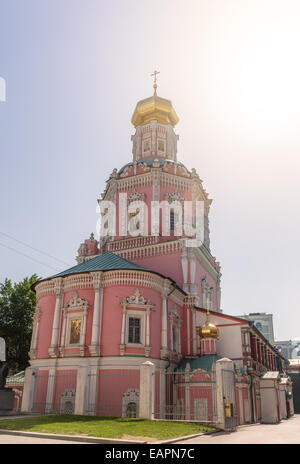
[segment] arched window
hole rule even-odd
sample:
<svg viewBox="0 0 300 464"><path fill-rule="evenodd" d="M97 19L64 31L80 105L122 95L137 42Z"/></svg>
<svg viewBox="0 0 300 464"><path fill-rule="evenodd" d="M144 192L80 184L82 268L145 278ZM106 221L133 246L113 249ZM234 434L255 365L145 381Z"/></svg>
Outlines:
<svg viewBox="0 0 300 464"><path fill-rule="evenodd" d="M131 418L136 418L137 416L137 404L134 402L130 402L127 406L126 413L126 417Z"/></svg>
<svg viewBox="0 0 300 464"><path fill-rule="evenodd" d="M262 324L259 322L258 322L255 324L257 329L261 331L262 329Z"/></svg>

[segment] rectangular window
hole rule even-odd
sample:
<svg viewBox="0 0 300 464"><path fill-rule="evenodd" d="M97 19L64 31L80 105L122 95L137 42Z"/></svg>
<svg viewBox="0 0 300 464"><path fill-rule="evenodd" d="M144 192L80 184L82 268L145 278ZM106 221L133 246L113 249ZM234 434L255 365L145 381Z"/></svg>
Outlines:
<svg viewBox="0 0 300 464"><path fill-rule="evenodd" d="M164 140L158 139L158 150L159 152L163 152L164 154L165 150L165 144Z"/></svg>
<svg viewBox="0 0 300 464"><path fill-rule="evenodd" d="M175 214L173 209L171 209L170 212L170 231L174 232L175 228Z"/></svg>
<svg viewBox="0 0 300 464"><path fill-rule="evenodd" d="M175 234L178 230L177 226L178 227L180 228L180 217L178 213L174 211L173 207L171 210L170 208L170 232L174 232Z"/></svg>
<svg viewBox="0 0 300 464"><path fill-rule="evenodd" d="M131 343L140 343L140 319L138 318L129 318L129 323L128 342Z"/></svg>
<svg viewBox="0 0 300 464"><path fill-rule="evenodd" d="M150 139L146 139L143 144L143 152L145 153L150 151Z"/></svg>
<svg viewBox="0 0 300 464"><path fill-rule="evenodd" d="M70 323L70 339L69 343L72 344L79 344L80 342L81 324L82 320L80 319L72 319Z"/></svg>

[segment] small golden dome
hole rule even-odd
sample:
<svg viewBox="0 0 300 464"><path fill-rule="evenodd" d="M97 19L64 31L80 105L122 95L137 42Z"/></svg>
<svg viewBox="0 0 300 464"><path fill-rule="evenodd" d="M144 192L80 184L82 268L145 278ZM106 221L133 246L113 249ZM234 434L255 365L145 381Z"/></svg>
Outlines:
<svg viewBox="0 0 300 464"><path fill-rule="evenodd" d="M174 109L171 101L157 96L155 91L153 96L138 102L134 111L131 122L135 127L139 125L147 123L151 120L156 120L161 123L170 124L174 127L178 123L179 119Z"/></svg>
<svg viewBox="0 0 300 464"><path fill-rule="evenodd" d="M197 329L197 332L201 339L202 338L218 338L219 336L220 331L218 327L217 327L209 320L209 316L207 316L207 320L206 321L202 326Z"/></svg>

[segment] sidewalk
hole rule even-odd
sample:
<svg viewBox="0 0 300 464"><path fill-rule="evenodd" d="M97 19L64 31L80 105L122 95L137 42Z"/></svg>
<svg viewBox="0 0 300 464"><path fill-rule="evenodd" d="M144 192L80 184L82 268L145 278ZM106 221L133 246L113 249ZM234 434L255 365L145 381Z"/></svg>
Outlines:
<svg viewBox="0 0 300 464"><path fill-rule="evenodd" d="M236 432L224 432L224 431L208 436L202 436L186 440L179 440L178 444L192 445L199 444L209 444L213 445L218 444L300 444L300 414L293 416L287 420L283 420L277 424L253 424L245 426L239 426Z"/></svg>

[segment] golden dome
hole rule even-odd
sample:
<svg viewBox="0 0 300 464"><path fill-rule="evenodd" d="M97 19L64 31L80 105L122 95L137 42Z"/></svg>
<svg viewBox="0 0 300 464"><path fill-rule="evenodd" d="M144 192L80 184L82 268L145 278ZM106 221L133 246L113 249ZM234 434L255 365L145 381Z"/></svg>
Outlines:
<svg viewBox="0 0 300 464"><path fill-rule="evenodd" d="M219 328L214 325L209 319L209 315L207 315L207 319L205 323L202 326L197 329L197 332L201 339L202 338L218 338L220 332Z"/></svg>
<svg viewBox="0 0 300 464"><path fill-rule="evenodd" d="M147 123L151 120L156 120L161 123L170 124L174 127L178 123L179 119L174 109L171 101L157 96L156 93L156 87L155 92L153 96L138 102L134 111L131 122L135 127L139 125Z"/></svg>

